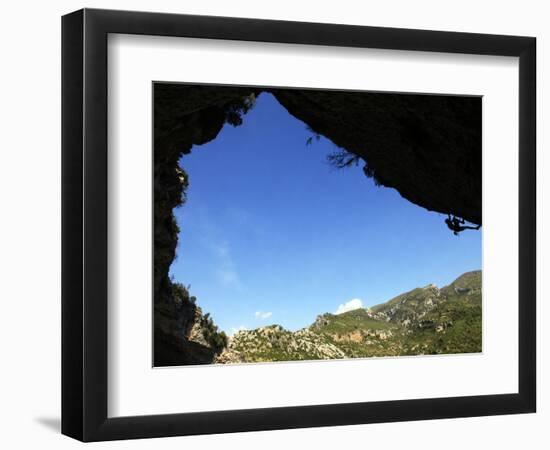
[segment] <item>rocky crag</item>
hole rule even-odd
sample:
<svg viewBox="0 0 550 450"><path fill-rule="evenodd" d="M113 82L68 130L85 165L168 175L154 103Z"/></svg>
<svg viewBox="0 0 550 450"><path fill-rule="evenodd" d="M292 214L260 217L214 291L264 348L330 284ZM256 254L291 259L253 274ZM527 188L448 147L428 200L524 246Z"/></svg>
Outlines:
<svg viewBox="0 0 550 450"><path fill-rule="evenodd" d="M170 282L172 301L158 302L154 309L154 363L155 367L166 366L201 364L211 363L217 355L227 347L228 339L224 332L217 328L209 314L204 314L202 310L197 304L196 298L190 295L188 289L179 283Z"/></svg>

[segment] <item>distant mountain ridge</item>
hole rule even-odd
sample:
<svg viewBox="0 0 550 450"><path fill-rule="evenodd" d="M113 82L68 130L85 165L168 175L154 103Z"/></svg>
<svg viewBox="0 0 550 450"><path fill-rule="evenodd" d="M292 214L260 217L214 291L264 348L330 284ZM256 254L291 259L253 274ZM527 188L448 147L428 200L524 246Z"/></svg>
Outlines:
<svg viewBox="0 0 550 450"><path fill-rule="evenodd" d="M311 325L295 332L288 331L279 325L272 325L252 330L239 331L229 339L228 346L215 359L215 363L236 363L328 359L363 357L461 353L476 353L482 351L482 322L481 271L473 271L462 274L450 284L440 289L432 284L409 291L371 308L360 308L337 315L329 313L319 315Z"/></svg>

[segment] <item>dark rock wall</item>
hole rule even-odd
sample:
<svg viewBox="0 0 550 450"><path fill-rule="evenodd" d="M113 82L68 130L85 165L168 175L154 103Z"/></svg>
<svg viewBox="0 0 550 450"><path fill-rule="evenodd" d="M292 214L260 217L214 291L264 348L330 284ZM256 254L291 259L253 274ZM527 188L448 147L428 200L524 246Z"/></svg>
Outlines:
<svg viewBox="0 0 550 450"><path fill-rule="evenodd" d="M473 97L364 93L339 91L291 90L271 90L279 102L294 116L307 124L313 131L328 138L338 146L361 157L378 183L384 186L394 188L406 199L429 210L456 215L476 224L481 224L481 99Z"/></svg>
<svg viewBox="0 0 550 450"><path fill-rule="evenodd" d="M168 272L175 255L179 230L173 212L174 208L184 203L188 181L186 172L177 163L181 156L189 153L194 145L201 145L214 139L234 111L235 99L240 99L253 93L250 89L197 86L156 84L154 91L154 271L154 286L155 302L170 299L171 289Z"/></svg>
<svg viewBox="0 0 550 450"><path fill-rule="evenodd" d="M154 354L155 366L207 363L216 356L212 349L188 339L196 320L197 310L194 304L181 303L174 296L174 287L169 277L169 268L175 257L179 230L173 211L176 207L185 203L188 180L186 172L179 166L178 162L181 156L190 152L193 146L207 143L216 137L226 122L239 125L243 97L249 96L253 91L249 89L231 88L216 88L201 86L154 84L154 182L153 222L154 228Z"/></svg>

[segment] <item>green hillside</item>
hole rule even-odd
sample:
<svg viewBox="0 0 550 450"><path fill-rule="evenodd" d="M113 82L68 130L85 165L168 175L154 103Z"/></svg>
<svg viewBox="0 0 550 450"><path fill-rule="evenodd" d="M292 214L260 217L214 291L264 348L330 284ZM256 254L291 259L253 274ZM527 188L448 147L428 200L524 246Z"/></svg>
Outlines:
<svg viewBox="0 0 550 450"><path fill-rule="evenodd" d="M312 325L296 332L291 332L277 325L250 330L240 331L230 338L228 346L216 359L216 363L231 363L306 360L431 354L475 353L482 351L482 331L481 270L463 274L450 284L440 289L433 285L411 290L373 308L352 310L338 315L327 313L318 316Z"/></svg>

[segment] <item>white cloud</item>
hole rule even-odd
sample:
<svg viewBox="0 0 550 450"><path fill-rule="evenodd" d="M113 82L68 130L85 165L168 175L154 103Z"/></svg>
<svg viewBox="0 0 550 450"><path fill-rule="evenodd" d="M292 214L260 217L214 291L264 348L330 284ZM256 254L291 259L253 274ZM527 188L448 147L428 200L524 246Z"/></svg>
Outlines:
<svg viewBox="0 0 550 450"><path fill-rule="evenodd" d="M217 244L210 244L211 249L213 250L218 259L218 263L219 267L216 271L219 281L222 285L240 290L244 288L231 256L229 245L225 242Z"/></svg>
<svg viewBox="0 0 550 450"><path fill-rule="evenodd" d="M231 327L228 334L229 336L233 336L235 334L240 331L245 331L249 329L243 325L238 326L240 327Z"/></svg>
<svg viewBox="0 0 550 450"><path fill-rule="evenodd" d="M235 270L228 268L224 268L226 269L221 269L217 271L220 282L225 286L230 286L240 288L241 286L240 280L238 275Z"/></svg>
<svg viewBox="0 0 550 450"><path fill-rule="evenodd" d="M343 313L357 309L363 308L362 300L357 298L356 298L344 303L339 305L337 309L334 314L338 315Z"/></svg>
<svg viewBox="0 0 550 450"><path fill-rule="evenodd" d="M256 311L254 314L255 318L260 319L266 319L272 316L272 312L270 312Z"/></svg>

